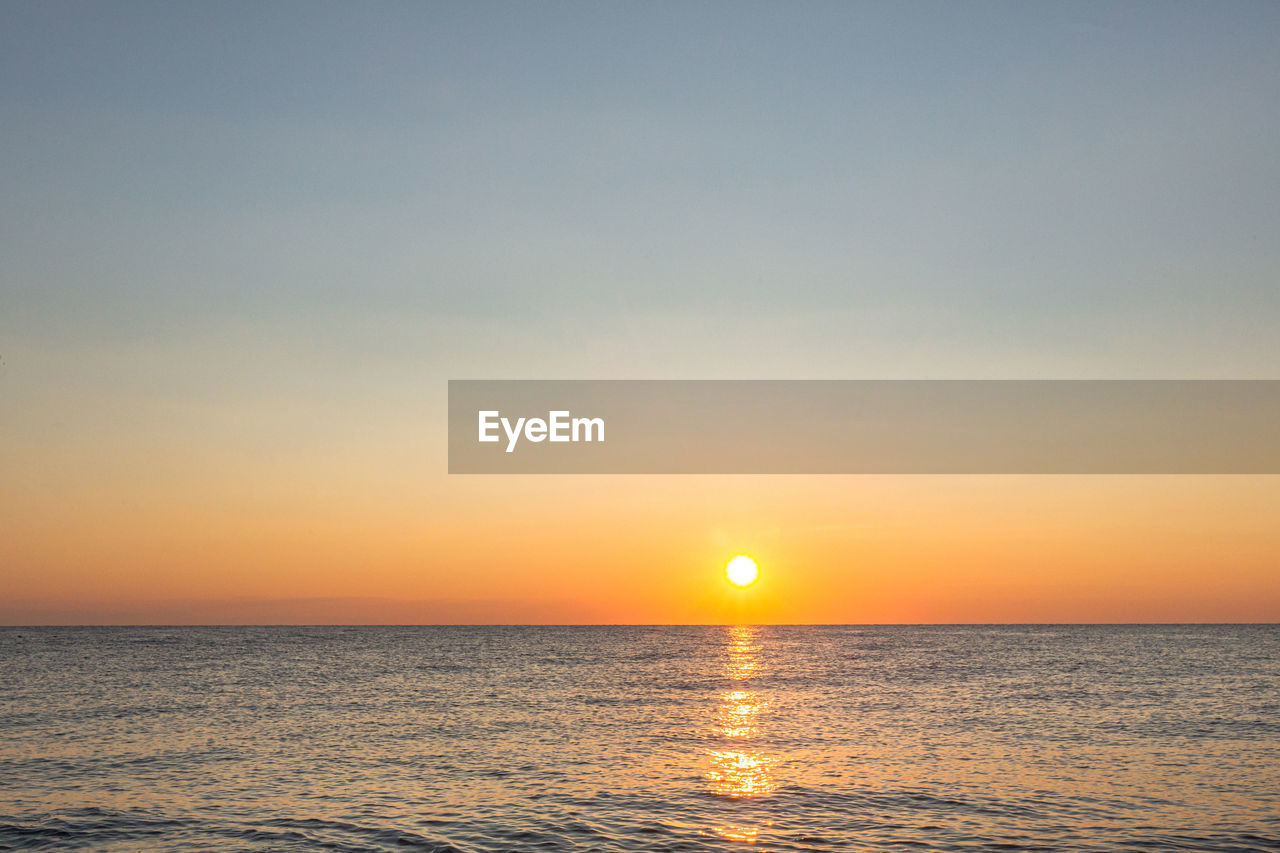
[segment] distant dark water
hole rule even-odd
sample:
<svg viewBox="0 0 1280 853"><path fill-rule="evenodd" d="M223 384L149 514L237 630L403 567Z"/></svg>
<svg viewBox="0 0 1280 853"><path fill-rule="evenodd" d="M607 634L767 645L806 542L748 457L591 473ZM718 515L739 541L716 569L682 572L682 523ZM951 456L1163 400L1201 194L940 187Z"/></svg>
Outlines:
<svg viewBox="0 0 1280 853"><path fill-rule="evenodd" d="M0 849L441 851L882 850L1238 851L1280 849L1280 630L1275 626L1180 627L358 628L0 629Z"/></svg>

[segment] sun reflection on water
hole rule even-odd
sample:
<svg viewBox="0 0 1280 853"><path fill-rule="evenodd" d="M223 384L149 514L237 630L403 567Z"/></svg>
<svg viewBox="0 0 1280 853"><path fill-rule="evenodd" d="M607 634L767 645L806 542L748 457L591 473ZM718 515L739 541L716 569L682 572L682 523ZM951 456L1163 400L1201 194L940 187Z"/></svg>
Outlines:
<svg viewBox="0 0 1280 853"><path fill-rule="evenodd" d="M753 843L757 840L759 833L759 828L755 827L735 826L718 826L713 829L716 835L731 841L736 841L748 843Z"/></svg>
<svg viewBox="0 0 1280 853"><path fill-rule="evenodd" d="M758 629L752 626L733 626L730 630L730 644L728 648L728 657L727 676L734 680L745 680L755 675L759 668L759 647L757 643Z"/></svg>
<svg viewBox="0 0 1280 853"><path fill-rule="evenodd" d="M746 683L761 672L757 627L735 626L730 629L725 675L732 681L742 683L721 694L712 732L719 742L716 748L706 751L707 767L705 776L714 795L737 800L768 794L777 789L773 771L778 759L753 747L754 740L760 735L758 718L766 706L764 699ZM725 839L747 843L757 842L760 827L737 825L720 825L712 828L715 834Z"/></svg>
<svg viewBox="0 0 1280 853"><path fill-rule="evenodd" d="M774 790L774 779L772 775L773 760L758 753L738 751L718 751L709 753L712 768L706 773L714 794L736 799L768 793Z"/></svg>
<svg viewBox="0 0 1280 853"><path fill-rule="evenodd" d="M750 738L759 732L755 724L756 715L763 709L763 703L757 701L756 694L748 691L736 690L722 694L722 701L717 714L717 733L727 738L738 739Z"/></svg>

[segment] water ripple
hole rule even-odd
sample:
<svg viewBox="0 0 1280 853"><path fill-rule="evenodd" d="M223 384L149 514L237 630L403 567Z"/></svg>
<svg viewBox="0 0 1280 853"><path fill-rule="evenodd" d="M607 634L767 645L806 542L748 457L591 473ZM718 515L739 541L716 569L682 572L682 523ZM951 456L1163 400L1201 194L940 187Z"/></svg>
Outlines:
<svg viewBox="0 0 1280 853"><path fill-rule="evenodd" d="M979 627L957 628L428 628L28 629L0 631L0 849L447 851L772 851L1280 851L1280 631L1273 626Z"/></svg>

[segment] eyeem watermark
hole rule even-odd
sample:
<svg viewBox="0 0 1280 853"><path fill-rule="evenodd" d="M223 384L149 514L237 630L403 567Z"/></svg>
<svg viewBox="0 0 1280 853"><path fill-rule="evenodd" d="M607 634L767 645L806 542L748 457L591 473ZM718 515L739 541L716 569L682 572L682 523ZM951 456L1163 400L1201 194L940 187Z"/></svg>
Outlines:
<svg viewBox="0 0 1280 853"><path fill-rule="evenodd" d="M499 410L478 411L478 441L482 443L500 442L497 431L500 427L507 440L506 453L513 453L521 436L529 442L603 442L605 425L602 418L573 418L568 410L549 411L547 419L518 417L513 424L509 418L502 417Z"/></svg>
<svg viewBox="0 0 1280 853"><path fill-rule="evenodd" d="M763 474L1280 474L1280 381L1276 380L672 380L450 380L449 385L449 469L450 473Z"/></svg>

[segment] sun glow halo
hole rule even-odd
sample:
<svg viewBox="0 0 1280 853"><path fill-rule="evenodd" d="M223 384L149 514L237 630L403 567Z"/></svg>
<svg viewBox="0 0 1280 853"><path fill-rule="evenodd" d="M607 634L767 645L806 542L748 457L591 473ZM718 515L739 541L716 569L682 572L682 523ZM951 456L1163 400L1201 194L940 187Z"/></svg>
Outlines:
<svg viewBox="0 0 1280 853"><path fill-rule="evenodd" d="M740 554L735 556L728 561L725 568L725 574L728 581L735 586L742 588L748 587L758 579L759 571L756 561L749 556Z"/></svg>

